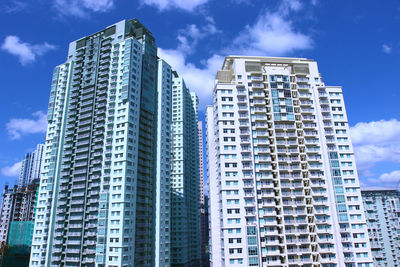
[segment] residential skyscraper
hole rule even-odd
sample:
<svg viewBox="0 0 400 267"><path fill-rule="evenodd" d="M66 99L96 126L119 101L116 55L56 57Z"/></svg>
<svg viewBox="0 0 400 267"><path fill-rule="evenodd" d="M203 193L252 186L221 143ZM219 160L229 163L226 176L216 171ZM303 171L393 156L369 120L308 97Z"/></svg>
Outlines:
<svg viewBox="0 0 400 267"><path fill-rule="evenodd" d="M157 133L169 133L168 98L162 99L162 104L157 101L163 89L168 87L168 81L157 83L158 79L168 78L168 67L162 62L157 60L157 49L154 37L137 19L119 22L91 35L70 43L67 61L54 69L48 112L48 125L41 177L30 264L32 266L151 266L168 259L156 255L169 241L159 242L160 247L155 246L155 239L167 237L163 231L169 227L166 218L158 218L169 206L166 194L167 188L161 190L159 186L168 185L167 179L159 183L156 179L165 177L170 169L166 150L168 143L163 144L159 155L155 140L168 140L167 136L158 137ZM164 157L165 164L157 165L157 157ZM165 116L160 119L156 113L166 111ZM155 232L155 226L166 228ZM167 68L157 72L158 67Z"/></svg>
<svg viewBox="0 0 400 267"><path fill-rule="evenodd" d="M22 161L20 172L20 178L19 176L18 186L21 187L25 187L29 184L35 179L39 179L40 175L40 171L43 153L44 144L38 144L35 150L35 151L26 154L24 159Z"/></svg>
<svg viewBox="0 0 400 267"><path fill-rule="evenodd" d="M198 125L199 157L199 175L200 179L199 183L200 195L200 223L201 245L201 250L202 266L205 267L209 266L209 260L207 252L208 244L208 218L206 215L206 207L204 187L204 178L203 155L203 130L202 121L198 121Z"/></svg>
<svg viewBox="0 0 400 267"><path fill-rule="evenodd" d="M209 244L210 240L210 234L209 236L210 231L209 226L209 207L208 202L209 204L209 199L208 195L205 195L204 198L205 202L204 209L204 220L204 235L205 249L204 254L202 258L202 266L205 267L209 267L210 265L210 248Z"/></svg>
<svg viewBox="0 0 400 267"><path fill-rule="evenodd" d="M222 69L217 72L212 105L207 108L207 153L211 232L211 266L347 266L373 266L372 256L355 162L341 87L324 86L316 62L308 59L296 58L230 56L225 59Z"/></svg>
<svg viewBox="0 0 400 267"><path fill-rule="evenodd" d="M204 202L205 204L204 195L204 180L203 161L203 132L202 121L198 121L198 127L199 153L199 178L200 176L199 182L200 196L201 212L203 212L204 208Z"/></svg>
<svg viewBox="0 0 400 267"><path fill-rule="evenodd" d="M170 66L164 60L158 59L157 101L158 105L157 110L157 138L156 143L157 147L156 174L156 181L154 193L154 203L153 207L155 208L154 217L155 244L154 255L155 260L154 267L166 267L170 266L171 260L171 176L171 166L172 160L171 155L172 142L171 138L172 110L172 71Z"/></svg>
<svg viewBox="0 0 400 267"><path fill-rule="evenodd" d="M369 235L375 267L380 267L399 266L400 262L400 193L396 190L386 189L388 190L362 190L361 192L364 204L364 208L366 216Z"/></svg>
<svg viewBox="0 0 400 267"><path fill-rule="evenodd" d="M199 170L198 135L197 127L198 117L198 99L196 95L187 88L183 79L174 71L172 95L172 150L173 156L171 182L171 200L172 204L171 219L172 227L171 242L171 252L172 266L180 267L199 266L201 261L201 253L200 220L199 215L200 211L199 188Z"/></svg>

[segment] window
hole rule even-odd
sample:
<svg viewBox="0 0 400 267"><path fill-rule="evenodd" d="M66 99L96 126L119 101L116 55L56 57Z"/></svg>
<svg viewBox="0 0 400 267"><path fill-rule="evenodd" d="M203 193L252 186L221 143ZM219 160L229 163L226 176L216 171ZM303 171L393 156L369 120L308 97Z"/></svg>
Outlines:
<svg viewBox="0 0 400 267"><path fill-rule="evenodd" d="M257 245L257 237L255 236L249 236L247 237L248 241L248 245Z"/></svg>
<svg viewBox="0 0 400 267"><path fill-rule="evenodd" d="M249 246L248 251L249 256L254 256L258 255L257 247L250 247Z"/></svg>

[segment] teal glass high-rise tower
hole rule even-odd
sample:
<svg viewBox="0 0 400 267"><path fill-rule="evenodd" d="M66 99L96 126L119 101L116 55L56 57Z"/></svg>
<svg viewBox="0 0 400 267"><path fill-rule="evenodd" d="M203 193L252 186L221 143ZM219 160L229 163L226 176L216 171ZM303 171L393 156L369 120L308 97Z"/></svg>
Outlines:
<svg viewBox="0 0 400 267"><path fill-rule="evenodd" d="M169 186L170 156L169 150L171 117L171 91L172 81L170 67L159 63L154 37L137 19L119 22L91 35L70 43L67 61L55 68L52 81L48 111L48 126L41 171L41 177L30 262L30 266L169 266L169 235L162 234L169 229L169 214L163 212L170 209L169 196ZM166 163L157 165L157 156ZM158 141L164 141L162 148L156 146ZM163 185L161 195L155 192ZM162 233L154 228L163 226ZM163 177L163 183L157 181ZM157 149L164 149L160 154ZM161 212L164 217L160 220Z"/></svg>

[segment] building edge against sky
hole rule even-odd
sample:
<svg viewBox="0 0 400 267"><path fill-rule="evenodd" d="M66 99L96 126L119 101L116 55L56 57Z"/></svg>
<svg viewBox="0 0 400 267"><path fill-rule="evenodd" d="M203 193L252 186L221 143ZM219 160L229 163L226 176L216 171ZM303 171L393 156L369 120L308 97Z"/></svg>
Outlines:
<svg viewBox="0 0 400 267"><path fill-rule="evenodd" d="M198 193L199 189L197 123L197 97L186 88L182 92L186 102L181 107L184 111L180 121L182 128L176 127L177 132L184 130L182 137L187 147L184 154L189 157L180 165L184 172L181 179L169 179L173 158L183 157L167 150L172 148L171 116L172 108L171 88L172 84L171 67L165 62L157 59L155 41L150 33L137 19L116 23L97 33L70 43L67 62L56 67L53 75L48 114L48 124L30 262L30 266L57 266L61 264L83 264L103 266L190 266L192 260L200 262L199 204ZM169 234L174 234L171 215L168 211L182 204L169 198L169 185L182 193L186 219L190 225L184 225L188 252L181 265L171 263L174 241Z"/></svg>
<svg viewBox="0 0 400 267"><path fill-rule="evenodd" d="M171 240L171 250L172 266L182 267L196 266L200 265L201 259L200 211L199 161L198 146L198 130L197 126L198 118L198 97L194 92L190 92L185 83L184 79L175 72L173 72L172 105L172 145L173 157L171 179L171 196L173 204L171 210L172 233Z"/></svg>
<svg viewBox="0 0 400 267"><path fill-rule="evenodd" d="M42 160L44 144L38 144L35 150L32 152L26 154L24 159L22 160L19 180L18 181L18 186L20 187L24 187L31 183L31 181L35 179L39 179L40 173L41 164Z"/></svg>
<svg viewBox="0 0 400 267"><path fill-rule="evenodd" d="M157 148L156 173L156 186L154 191L155 211L154 224L155 238L154 243L155 247L154 252L154 267L170 266L171 260L171 205L172 205L170 196L171 184L171 170L162 166L170 166L172 161L171 147L172 145L171 134L172 112L172 70L170 65L160 58L158 61L157 98L158 107L157 108L157 137L156 144Z"/></svg>
<svg viewBox="0 0 400 267"><path fill-rule="evenodd" d="M307 59L293 58L227 56L221 70L217 72L212 106L207 107L206 115L207 125L207 153L210 213L210 249L212 266L264 266L282 264L286 266L310 266L316 262L324 266L372 266L373 263L353 151L341 88L325 86L321 79L316 62Z"/></svg>
<svg viewBox="0 0 400 267"><path fill-rule="evenodd" d="M107 264L111 261L118 265L125 258L126 250L121 249L126 245L130 255L134 250L135 236L126 239L121 235L125 232L135 233L136 221L132 220L136 210L136 188L139 186L136 167L137 150L139 135L139 125L143 52L143 45L134 38L124 38L126 33L129 37L129 23L122 21L96 34L71 43L69 49L67 62L57 67L54 72L49 104L45 156L43 163L40 191L31 256L31 265L49 266L61 264L75 264L81 262L88 264ZM111 67L113 71L113 88L107 92ZM109 147L117 139L123 144L114 151ZM146 254L149 244L143 240L144 245L142 255ZM130 150L129 161L127 145L136 147ZM141 213L146 214L148 209L143 205ZM117 64L111 65L111 48L113 52L113 61ZM150 121L149 129L151 135L154 129ZM129 179L121 173L130 172ZM124 221L122 217L125 213L130 214ZM146 160L144 162L151 166L154 162ZM147 192L145 184L142 194ZM135 132L130 124L135 124ZM107 114L107 133L105 128ZM131 78L131 72L136 76ZM111 232L110 225L114 225ZM112 190L112 195L107 193ZM140 232L146 234L146 230Z"/></svg>

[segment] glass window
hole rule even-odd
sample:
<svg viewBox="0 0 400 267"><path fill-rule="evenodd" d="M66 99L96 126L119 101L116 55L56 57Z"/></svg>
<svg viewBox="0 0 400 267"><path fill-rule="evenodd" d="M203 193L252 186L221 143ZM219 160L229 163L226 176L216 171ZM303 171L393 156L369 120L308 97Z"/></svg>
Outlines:
<svg viewBox="0 0 400 267"><path fill-rule="evenodd" d="M254 256L258 255L258 252L257 247L250 247L249 246L248 251L249 256Z"/></svg>

